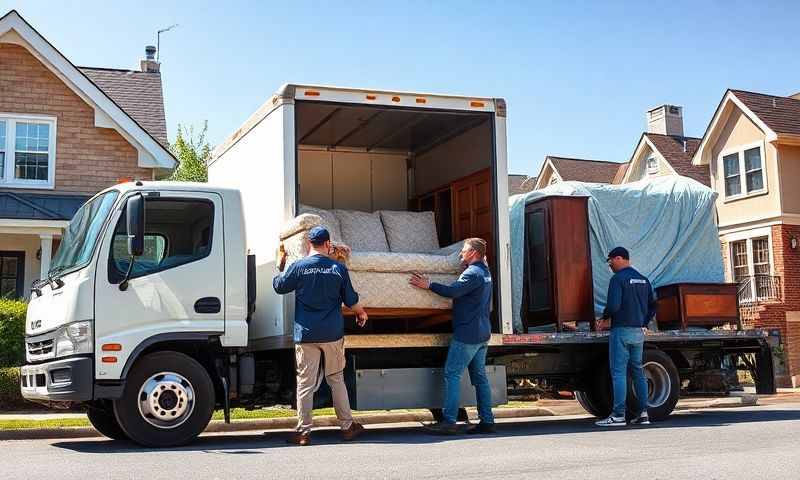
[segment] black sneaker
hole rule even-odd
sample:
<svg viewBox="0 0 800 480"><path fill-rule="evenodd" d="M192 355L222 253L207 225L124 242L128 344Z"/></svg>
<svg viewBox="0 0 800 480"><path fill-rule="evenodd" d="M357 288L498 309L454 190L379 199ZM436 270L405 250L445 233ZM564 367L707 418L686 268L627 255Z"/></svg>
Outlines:
<svg viewBox="0 0 800 480"><path fill-rule="evenodd" d="M481 422L476 425L469 428L466 432L468 434L491 434L496 433L495 423L487 423Z"/></svg>
<svg viewBox="0 0 800 480"><path fill-rule="evenodd" d="M627 424L625 417L614 417L613 415L604 419L596 421L594 425L605 427L615 427L626 426Z"/></svg>
<svg viewBox="0 0 800 480"><path fill-rule="evenodd" d="M428 433L439 435L449 435L447 436L457 435L460 433L457 425L453 423L441 422L437 422L429 425L424 425L424 427Z"/></svg>
<svg viewBox="0 0 800 480"><path fill-rule="evenodd" d="M632 425L648 425L650 424L649 417L647 412L643 412L638 416L632 419L628 422Z"/></svg>

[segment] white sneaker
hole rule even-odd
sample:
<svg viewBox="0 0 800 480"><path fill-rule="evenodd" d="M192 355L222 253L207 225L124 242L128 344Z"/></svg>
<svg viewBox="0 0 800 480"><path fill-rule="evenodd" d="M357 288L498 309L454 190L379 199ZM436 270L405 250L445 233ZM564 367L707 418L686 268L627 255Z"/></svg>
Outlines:
<svg viewBox="0 0 800 480"><path fill-rule="evenodd" d="M639 416L635 418L630 420L630 424L633 425L648 425L650 424L649 417L647 412L642 412Z"/></svg>
<svg viewBox="0 0 800 480"><path fill-rule="evenodd" d="M606 418L595 422L595 425L605 427L611 427L626 426L627 423L624 417L618 417L610 416Z"/></svg>

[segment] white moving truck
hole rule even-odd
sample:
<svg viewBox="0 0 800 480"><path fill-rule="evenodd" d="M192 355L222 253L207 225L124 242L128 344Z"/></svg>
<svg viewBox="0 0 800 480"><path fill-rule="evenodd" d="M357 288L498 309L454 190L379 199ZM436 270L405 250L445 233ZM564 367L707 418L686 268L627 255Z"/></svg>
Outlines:
<svg viewBox="0 0 800 480"><path fill-rule="evenodd" d="M275 295L271 283L280 228L305 203L320 207L368 210L435 209L442 244L472 236L487 238L495 283L488 372L496 405L527 386L526 380L580 392L578 398L590 413L603 416L610 411L610 388L606 371L607 335L601 332L532 334L513 332L511 321L505 126L506 104L500 99L309 86L286 85L216 150L209 169L211 184L140 182L118 185L101 192L86 203L69 224L46 280L34 286L26 324L27 365L21 369L22 396L45 404L86 404L90 420L102 434L153 446L178 445L192 440L206 428L214 408L261 407L294 402L294 374L292 298ZM365 331L346 325L347 381L354 409L419 408L441 408L441 371L449 338L447 323L423 327L407 318L397 322L371 321ZM651 380L651 418L663 418L673 410L683 383L718 369L725 356L746 356L759 380L759 391L773 391L771 353L762 332L695 332L648 335L647 363ZM464 405L474 404L474 393L464 378L462 396ZM318 405L328 402L324 388L317 394Z"/></svg>

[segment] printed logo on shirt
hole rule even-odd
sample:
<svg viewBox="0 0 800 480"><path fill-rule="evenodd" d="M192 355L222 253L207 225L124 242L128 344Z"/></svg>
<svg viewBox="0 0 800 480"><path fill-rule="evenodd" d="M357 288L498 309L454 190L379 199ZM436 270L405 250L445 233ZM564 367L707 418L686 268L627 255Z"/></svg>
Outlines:
<svg viewBox="0 0 800 480"><path fill-rule="evenodd" d="M301 272L302 275L329 274L335 275L341 277L341 273L333 266L325 268L319 267L311 267L303 269Z"/></svg>
<svg viewBox="0 0 800 480"><path fill-rule="evenodd" d="M646 284L647 282L646 280L642 279L630 279L629 283L632 284Z"/></svg>

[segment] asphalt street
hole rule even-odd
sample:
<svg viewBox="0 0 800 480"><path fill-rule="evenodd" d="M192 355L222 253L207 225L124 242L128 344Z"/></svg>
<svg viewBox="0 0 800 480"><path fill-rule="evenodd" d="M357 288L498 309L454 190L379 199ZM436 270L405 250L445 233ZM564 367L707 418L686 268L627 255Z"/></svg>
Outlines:
<svg viewBox="0 0 800 480"><path fill-rule="evenodd" d="M721 479L800 478L800 403L730 409L710 409L675 413L666 421L646 427L600 429L587 417L519 419L503 422L494 436L432 437L415 425L372 426L355 444L340 444L336 430L314 432L314 445L306 447L286 446L284 432L205 435L189 446L163 450L145 449L125 442L100 439L0 441L0 477L11 479L120 479L201 478L205 479L272 478L364 478L555 479L585 478L610 479Z"/></svg>

